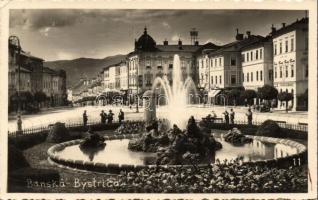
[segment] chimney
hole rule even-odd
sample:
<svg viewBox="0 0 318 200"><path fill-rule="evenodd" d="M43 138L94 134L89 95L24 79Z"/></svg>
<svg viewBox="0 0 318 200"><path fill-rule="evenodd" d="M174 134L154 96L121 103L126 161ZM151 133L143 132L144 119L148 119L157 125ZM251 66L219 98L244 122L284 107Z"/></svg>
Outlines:
<svg viewBox="0 0 318 200"><path fill-rule="evenodd" d="M163 42L164 45L168 45L168 41L165 39Z"/></svg>
<svg viewBox="0 0 318 200"><path fill-rule="evenodd" d="M195 46L199 46L199 41L195 41Z"/></svg>
<svg viewBox="0 0 318 200"><path fill-rule="evenodd" d="M178 45L181 46L182 46L182 42L179 38Z"/></svg>
<svg viewBox="0 0 318 200"><path fill-rule="evenodd" d="M182 41L179 39L178 43L180 51L182 48Z"/></svg>
<svg viewBox="0 0 318 200"><path fill-rule="evenodd" d="M251 32L250 31L246 31L247 37L248 38L250 38L251 34Z"/></svg>
<svg viewBox="0 0 318 200"><path fill-rule="evenodd" d="M272 23L271 32L274 33L276 32L276 29Z"/></svg>
<svg viewBox="0 0 318 200"><path fill-rule="evenodd" d="M282 23L282 27L284 28L286 24L287 23Z"/></svg>
<svg viewBox="0 0 318 200"><path fill-rule="evenodd" d="M240 35L239 30L237 27L236 32L236 40L243 40L243 34L241 34Z"/></svg>

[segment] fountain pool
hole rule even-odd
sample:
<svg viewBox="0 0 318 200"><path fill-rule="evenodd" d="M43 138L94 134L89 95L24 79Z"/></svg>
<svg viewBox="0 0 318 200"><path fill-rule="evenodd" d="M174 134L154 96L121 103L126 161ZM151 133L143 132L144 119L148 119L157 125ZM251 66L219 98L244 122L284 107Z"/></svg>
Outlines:
<svg viewBox="0 0 318 200"><path fill-rule="evenodd" d="M79 147L79 145L74 145L68 146L61 150L54 152L54 155L65 160L71 160L75 158L84 162L88 162L91 161L95 163L113 164L117 164L121 165L125 164L134 165L152 165L156 159L156 153L134 152L127 150L129 139L124 139L120 140L116 139L114 140L107 140L107 144L105 148L99 151L93 151L90 153L82 151ZM213 164L217 158L221 161L235 159L239 157L241 158L243 162L249 162L265 160L270 160L293 155L300 153L301 150L295 146L290 146L285 144L263 141L265 140L255 139L250 143L245 144L241 146L235 146L224 141L222 134L215 134L215 139L222 143L223 148L217 151L213 157L212 162Z"/></svg>

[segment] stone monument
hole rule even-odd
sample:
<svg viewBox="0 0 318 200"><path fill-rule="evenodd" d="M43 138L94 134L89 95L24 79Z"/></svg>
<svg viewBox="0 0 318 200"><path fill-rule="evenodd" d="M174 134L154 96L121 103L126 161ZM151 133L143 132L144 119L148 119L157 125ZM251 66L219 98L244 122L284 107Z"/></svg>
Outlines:
<svg viewBox="0 0 318 200"><path fill-rule="evenodd" d="M146 125L148 125L155 120L156 120L156 96L154 92L150 90L148 90L144 92L143 96L144 114L144 118Z"/></svg>

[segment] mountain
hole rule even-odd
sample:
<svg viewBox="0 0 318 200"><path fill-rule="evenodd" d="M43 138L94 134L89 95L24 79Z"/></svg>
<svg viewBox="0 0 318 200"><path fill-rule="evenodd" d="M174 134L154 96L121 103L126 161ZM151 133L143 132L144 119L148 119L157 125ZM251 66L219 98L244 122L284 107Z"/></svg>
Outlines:
<svg viewBox="0 0 318 200"><path fill-rule="evenodd" d="M67 88L69 88L75 85L79 81L81 77L85 77L90 78L96 77L99 72L101 72L104 67L114 64L118 63L123 60L125 59L126 55L114 55L116 56L111 56L103 58L104 59L84 58L79 58L72 60L62 60L50 61L44 62L44 66L50 68L54 70L58 70L62 69L66 71L67 79L66 77L67 83Z"/></svg>

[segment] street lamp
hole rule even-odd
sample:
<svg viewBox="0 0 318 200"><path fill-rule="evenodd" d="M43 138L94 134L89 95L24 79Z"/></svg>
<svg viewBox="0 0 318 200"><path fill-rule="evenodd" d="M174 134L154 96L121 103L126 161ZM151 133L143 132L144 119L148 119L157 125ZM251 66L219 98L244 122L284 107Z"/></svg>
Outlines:
<svg viewBox="0 0 318 200"><path fill-rule="evenodd" d="M21 83L20 78L20 62L21 50L20 41L18 37L13 35L9 37L9 46L11 43L13 47L14 46L15 63L18 67L18 80L17 95L18 103L17 114L20 114L21 107L20 96L20 87ZM16 53L17 51L17 55L16 57Z"/></svg>

